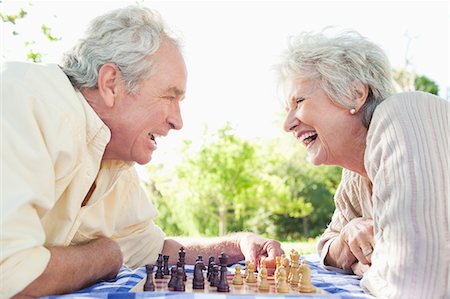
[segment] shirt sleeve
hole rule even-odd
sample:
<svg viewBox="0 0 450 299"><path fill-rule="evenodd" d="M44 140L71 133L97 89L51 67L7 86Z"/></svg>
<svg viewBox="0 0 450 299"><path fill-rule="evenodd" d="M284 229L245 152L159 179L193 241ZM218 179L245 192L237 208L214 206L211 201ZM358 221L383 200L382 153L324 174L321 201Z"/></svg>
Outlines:
<svg viewBox="0 0 450 299"><path fill-rule="evenodd" d="M425 93L405 93L386 100L376 110L369 129L365 161L368 174L373 183L375 246L372 256L372 265L361 281L362 288L378 297L385 298L445 298L449 293L448 281L450 272L449 237L449 190L448 183L449 165L448 152L449 144L448 140L449 124L448 119L449 103Z"/></svg>
<svg viewBox="0 0 450 299"><path fill-rule="evenodd" d="M1 120L2 140L1 213L0 217L1 225L0 243L1 247L0 264L0 298L8 298L19 292L39 276L45 269L50 259L50 252L44 247L45 233L40 219L43 213L53 205L55 200L55 174L53 166L53 156L47 145L56 141L60 136L56 133L58 125L50 125L51 120L47 116L52 115L39 103L39 92L32 92L30 88L24 88L17 83L20 79L27 84L27 73L19 67L14 70L2 69L2 115Z"/></svg>
<svg viewBox="0 0 450 299"><path fill-rule="evenodd" d="M334 197L334 201L336 207L330 223L318 241L318 252L320 256L322 264L327 270L348 274L353 272L350 270L346 270L326 265L325 263L325 259L328 253L329 247L334 240L340 233L347 223L353 219L362 216L357 194L358 184L357 185L358 180L357 175L346 169L343 169L342 178Z"/></svg>
<svg viewBox="0 0 450 299"><path fill-rule="evenodd" d="M140 184L140 180L134 167L119 161L103 161L99 174L96 181L97 186L88 203L83 209L81 217L82 221L72 243L77 244L87 242L100 236L106 236L116 241L121 248L125 264L133 268L154 263L161 252L164 244L165 234L153 221L158 215L156 209Z"/></svg>

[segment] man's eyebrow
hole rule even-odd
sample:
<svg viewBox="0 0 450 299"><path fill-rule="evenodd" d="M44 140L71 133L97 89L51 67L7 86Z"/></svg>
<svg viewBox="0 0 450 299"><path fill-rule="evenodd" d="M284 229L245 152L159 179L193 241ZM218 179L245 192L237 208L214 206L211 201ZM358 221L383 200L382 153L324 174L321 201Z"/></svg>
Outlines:
<svg viewBox="0 0 450 299"><path fill-rule="evenodd" d="M168 88L167 87L166 92L173 92L176 96L180 96L185 94L185 91L184 90L180 90L179 88L173 86Z"/></svg>

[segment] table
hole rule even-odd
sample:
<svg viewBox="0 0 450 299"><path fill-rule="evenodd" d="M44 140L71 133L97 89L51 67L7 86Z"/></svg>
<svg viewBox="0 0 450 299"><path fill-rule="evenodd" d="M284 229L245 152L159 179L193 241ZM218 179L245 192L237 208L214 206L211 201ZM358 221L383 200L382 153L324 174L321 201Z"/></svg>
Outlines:
<svg viewBox="0 0 450 299"><path fill-rule="evenodd" d="M306 260L311 269L312 284L330 293L329 295L311 294L300 294L296 295L286 294L251 294L213 293L159 292L131 292L129 291L146 276L145 267L132 270L126 267L122 267L117 277L112 280L98 283L92 286L75 293L58 296L43 297L46 299L84 299L88 298L103 299L132 299L149 298L192 299L215 299L213 298L239 299L258 298L256 299L273 298L307 298L312 299L321 298L325 299L338 298L364 298L371 299L376 298L364 293L359 285L360 277L355 275L347 275L325 270L321 265L317 255L306 255ZM192 272L193 267L186 265L186 272ZM228 268L232 273L235 266L232 266Z"/></svg>

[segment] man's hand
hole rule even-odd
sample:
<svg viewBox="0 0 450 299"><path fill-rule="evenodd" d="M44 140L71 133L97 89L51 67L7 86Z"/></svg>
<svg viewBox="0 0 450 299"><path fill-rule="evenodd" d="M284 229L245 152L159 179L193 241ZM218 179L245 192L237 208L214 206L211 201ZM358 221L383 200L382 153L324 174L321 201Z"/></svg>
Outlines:
<svg viewBox="0 0 450 299"><path fill-rule="evenodd" d="M117 243L108 238L100 238L83 245L64 247L50 247L51 257L49 263L43 273L18 294L12 298L32 298L73 292L103 279L105 280L114 278L118 273L122 264L122 253Z"/></svg>
<svg viewBox="0 0 450 299"><path fill-rule="evenodd" d="M370 218L360 217L352 220L344 227L340 234L331 244L329 248L329 251L325 259L325 264L347 270L351 269L352 265L358 262L365 265L371 265L371 256L374 245L374 241L373 220Z"/></svg>
<svg viewBox="0 0 450 299"><path fill-rule="evenodd" d="M241 233L239 240L239 246L243 255L244 255L245 259L255 263L256 267L259 267L260 260L265 259L267 268L275 268L276 264L275 261L275 257L280 255L285 252L281 249L281 244L277 241L264 238L258 234L252 233Z"/></svg>

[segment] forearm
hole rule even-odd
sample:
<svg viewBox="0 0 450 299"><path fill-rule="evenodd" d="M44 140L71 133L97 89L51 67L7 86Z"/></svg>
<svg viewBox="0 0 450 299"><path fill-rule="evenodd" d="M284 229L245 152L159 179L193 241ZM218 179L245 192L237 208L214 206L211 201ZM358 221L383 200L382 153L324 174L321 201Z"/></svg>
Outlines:
<svg viewBox="0 0 450 299"><path fill-rule="evenodd" d="M76 291L97 281L103 279L110 279L116 276L122 264L122 255L118 246L114 241L106 238L101 238L84 245L64 247L53 247L49 248L51 255L50 261L43 273L23 290L12 298L34 298L49 295L61 294Z"/></svg>
<svg viewBox="0 0 450 299"><path fill-rule="evenodd" d="M163 250L163 254L170 256L169 263L174 264L178 259L178 254L180 247L184 247L186 254L185 260L187 264L194 264L198 255L202 255L204 262L210 256L218 257L223 252L228 256L228 263L233 263L245 259L240 247L240 238L246 233L236 233L222 237L202 238L175 237L171 237L165 240Z"/></svg>

